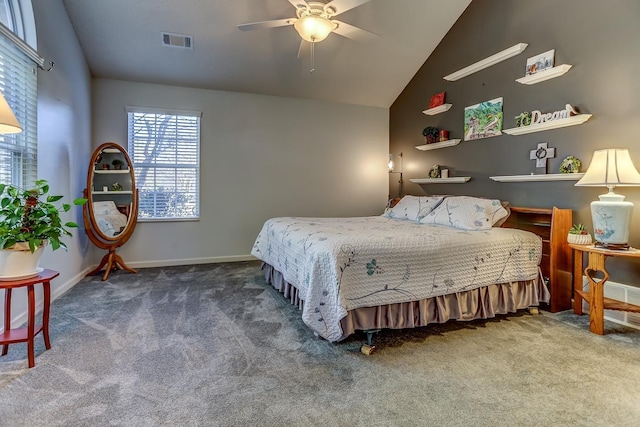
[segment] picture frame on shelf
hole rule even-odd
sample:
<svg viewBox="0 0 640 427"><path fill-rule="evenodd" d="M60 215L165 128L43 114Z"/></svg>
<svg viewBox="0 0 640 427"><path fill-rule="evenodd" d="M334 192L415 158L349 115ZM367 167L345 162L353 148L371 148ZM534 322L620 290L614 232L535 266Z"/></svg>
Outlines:
<svg viewBox="0 0 640 427"><path fill-rule="evenodd" d="M432 96L430 100L429 109L434 108L443 105L445 101L445 92L443 91Z"/></svg>
<svg viewBox="0 0 640 427"><path fill-rule="evenodd" d="M502 135L503 115L503 98L499 97L473 105L465 107L464 120L464 140L467 141Z"/></svg>
<svg viewBox="0 0 640 427"><path fill-rule="evenodd" d="M554 60L555 48L537 55L527 59L526 66L525 75L528 76L547 69L553 68L554 64Z"/></svg>

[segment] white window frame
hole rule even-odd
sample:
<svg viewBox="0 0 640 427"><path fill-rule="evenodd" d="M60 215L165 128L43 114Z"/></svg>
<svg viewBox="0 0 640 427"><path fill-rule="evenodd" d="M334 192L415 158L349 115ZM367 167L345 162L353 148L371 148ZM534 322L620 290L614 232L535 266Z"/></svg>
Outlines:
<svg viewBox="0 0 640 427"><path fill-rule="evenodd" d="M4 2L7 9L10 28L0 23L0 75L0 89L24 131L18 134L0 135L0 166L4 169L0 175L2 183L11 184L24 188L34 185L37 175L37 68L45 62L36 52L36 41L35 22L31 0L0 0Z"/></svg>
<svg viewBox="0 0 640 427"><path fill-rule="evenodd" d="M126 107L128 135L128 153L133 164L137 188L139 192L138 215L138 222L173 221L198 221L200 216L200 146L201 112L178 110L171 110L140 107ZM142 153L147 151L143 146L148 139L152 139L152 135L147 135L147 138L136 138L136 120L141 120L146 115L149 119L150 134L155 133L157 124L157 119L171 117L170 122L176 119L185 118L197 119L197 129L195 141L195 164L189 163L181 163L177 157L174 162L158 162L156 157L143 159ZM162 191L163 195L169 192L168 199L177 205L180 212L169 214L163 208L161 213L157 211L164 198L158 197L159 191L156 182L141 182L141 178L158 169L175 171L173 185L174 191ZM193 171L194 181L189 181L188 190L179 191L181 184L180 179L180 171L188 170ZM169 143L177 146L175 153L179 153L181 141L177 138L168 138ZM187 199L186 205L175 201L186 195ZM183 143L186 149L192 149L193 141ZM153 201L153 207L149 207L149 196ZM153 172L151 176L156 176Z"/></svg>

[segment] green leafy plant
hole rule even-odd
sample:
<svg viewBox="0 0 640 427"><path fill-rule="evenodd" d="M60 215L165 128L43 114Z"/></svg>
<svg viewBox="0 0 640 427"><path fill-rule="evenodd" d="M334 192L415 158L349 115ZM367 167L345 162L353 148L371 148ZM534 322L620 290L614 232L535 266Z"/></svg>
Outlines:
<svg viewBox="0 0 640 427"><path fill-rule="evenodd" d="M583 235L587 235L588 233L587 229L586 228L583 224L579 223L580 224L574 224L569 231L570 234Z"/></svg>
<svg viewBox="0 0 640 427"><path fill-rule="evenodd" d="M432 127L430 126L423 129L422 134L425 137L433 137L437 138L439 134L439 130L435 127Z"/></svg>
<svg viewBox="0 0 640 427"><path fill-rule="evenodd" d="M32 253L47 241L51 244L52 250L56 250L61 247L66 249L66 245L60 240L62 236L73 236L67 228L75 228L79 226L74 222L67 222L63 224L59 213L70 211L71 205L66 203L56 204L64 196L48 195L49 187L47 180L37 180L34 188L25 190L12 185L0 184L0 249L8 249L20 242L27 243ZM73 204L78 206L86 203L87 199L79 198L74 200Z"/></svg>
<svg viewBox="0 0 640 427"><path fill-rule="evenodd" d="M582 162L577 158L573 156L568 156L562 160L559 170L560 170L560 173L575 173L579 172Z"/></svg>

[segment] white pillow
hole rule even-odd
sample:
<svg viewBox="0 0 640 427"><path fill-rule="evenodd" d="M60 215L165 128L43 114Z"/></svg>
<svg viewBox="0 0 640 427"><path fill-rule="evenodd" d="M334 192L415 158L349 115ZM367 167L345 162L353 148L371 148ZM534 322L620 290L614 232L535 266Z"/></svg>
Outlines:
<svg viewBox="0 0 640 427"><path fill-rule="evenodd" d="M93 210L96 215L101 215L120 214L116 206L114 201L100 201L96 202L93 202Z"/></svg>
<svg viewBox="0 0 640 427"><path fill-rule="evenodd" d="M432 211L441 203L444 197L440 196L415 196L407 195L402 198L395 206L383 215L389 218L402 219L404 220L419 221L429 214Z"/></svg>
<svg viewBox="0 0 640 427"><path fill-rule="evenodd" d="M467 196L452 196L446 198L441 204L421 220L420 223L431 224L437 224L467 230L488 230L499 220L508 216L509 212L504 208L499 200L484 199Z"/></svg>

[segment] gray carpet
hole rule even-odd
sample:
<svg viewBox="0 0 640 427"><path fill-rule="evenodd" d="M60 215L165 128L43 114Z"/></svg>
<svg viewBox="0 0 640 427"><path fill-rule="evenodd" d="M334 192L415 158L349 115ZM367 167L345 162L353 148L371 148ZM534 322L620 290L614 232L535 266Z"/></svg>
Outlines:
<svg viewBox="0 0 640 427"><path fill-rule="evenodd" d="M576 317L570 312L533 316L523 312L486 321L448 323L409 331L382 331L377 340L379 351L371 357L358 352L364 336L357 335L335 345L317 338L302 322L298 310L264 282L258 262L143 269L136 275L115 271L105 283L98 277L85 279L52 304L51 332L52 350L45 351L41 336L37 337L35 369L27 369L26 344L14 344L0 362L0 426L44 425L79 426L121 425L126 426L194 425L233 426L253 425L384 426L391 425L450 426L549 426L553 425L636 426L640 423L640 332L608 323L603 337L588 332L588 316Z"/></svg>

